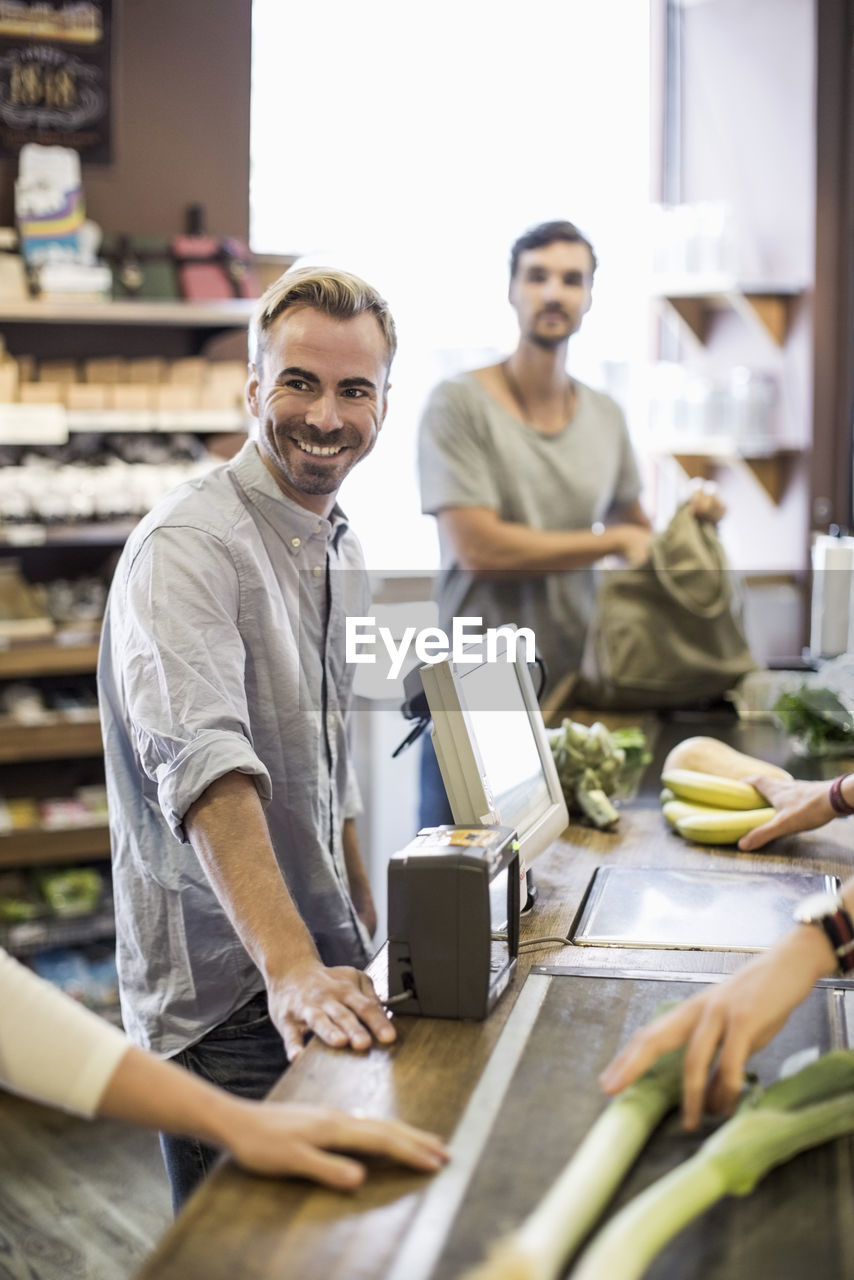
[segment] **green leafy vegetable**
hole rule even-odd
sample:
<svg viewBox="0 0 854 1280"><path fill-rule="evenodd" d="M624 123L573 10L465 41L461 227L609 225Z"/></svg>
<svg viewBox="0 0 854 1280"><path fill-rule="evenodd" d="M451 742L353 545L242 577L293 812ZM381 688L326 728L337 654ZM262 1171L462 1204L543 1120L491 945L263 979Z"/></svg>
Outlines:
<svg viewBox="0 0 854 1280"><path fill-rule="evenodd" d="M597 828L606 829L615 825L620 817L610 799L618 789L627 771L647 763L650 758L643 733L639 728L628 728L610 732L598 721L590 726L565 718L559 729L548 729L547 733L561 785L570 810L584 815Z"/></svg>
<svg viewBox="0 0 854 1280"><path fill-rule="evenodd" d="M748 1195L768 1171L803 1151L854 1130L854 1053L839 1049L824 1055L792 1076L777 1081L766 1090L756 1089L746 1096L733 1117L706 1140L694 1156L651 1185L613 1217L594 1238L572 1275L575 1280L639 1280L652 1260L682 1228L726 1195Z"/></svg>
<svg viewBox="0 0 854 1280"><path fill-rule="evenodd" d="M795 738L807 755L820 757L835 754L848 745L854 753L854 719L838 696L830 690L819 686L805 684L796 690L782 693L772 709L786 732Z"/></svg>
<svg viewBox="0 0 854 1280"><path fill-rule="evenodd" d="M610 730L611 740L616 747L623 751L625 759L624 771L628 771L645 765L651 762L652 756L648 749L645 734L639 727L625 727Z"/></svg>
<svg viewBox="0 0 854 1280"><path fill-rule="evenodd" d="M624 1177L665 1115L676 1106L681 1095L683 1049L664 1054L641 1078L614 1098L598 1117L560 1175L540 1203L515 1231L494 1241L486 1260L465 1276L463 1280L556 1280L607 1206Z"/></svg>

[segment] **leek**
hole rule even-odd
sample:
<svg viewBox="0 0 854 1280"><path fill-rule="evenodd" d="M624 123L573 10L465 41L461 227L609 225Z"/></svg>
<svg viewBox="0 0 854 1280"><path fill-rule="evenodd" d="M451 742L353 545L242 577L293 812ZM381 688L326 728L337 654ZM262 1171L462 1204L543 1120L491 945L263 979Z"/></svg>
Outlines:
<svg viewBox="0 0 854 1280"><path fill-rule="evenodd" d="M641 1078L618 1095L599 1116L558 1179L528 1218L513 1232L495 1241L486 1260L469 1272L463 1280L555 1280L603 1212L630 1167L663 1117L680 1102L683 1049L664 1054Z"/></svg>
<svg viewBox="0 0 854 1280"><path fill-rule="evenodd" d="M733 1117L707 1139L696 1154L630 1201L595 1237L572 1273L572 1280L638 1280L654 1258L681 1229L725 1195L748 1195L768 1171L804 1150L854 1131L854 1053L842 1049L830 1052L788 1078L780 1080L765 1090L746 1095Z"/></svg>

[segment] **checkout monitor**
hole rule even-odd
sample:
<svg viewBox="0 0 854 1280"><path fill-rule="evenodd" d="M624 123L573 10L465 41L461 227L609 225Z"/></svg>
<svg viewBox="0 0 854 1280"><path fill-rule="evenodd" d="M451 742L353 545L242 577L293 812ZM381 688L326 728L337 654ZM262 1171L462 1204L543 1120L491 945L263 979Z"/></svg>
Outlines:
<svg viewBox="0 0 854 1280"><path fill-rule="evenodd" d="M433 722L432 737L455 824L501 825L517 830L521 865L527 866L546 849L568 825L568 813L526 661L519 651L512 660L504 637L492 661L461 662L445 659L421 668L421 677Z"/></svg>

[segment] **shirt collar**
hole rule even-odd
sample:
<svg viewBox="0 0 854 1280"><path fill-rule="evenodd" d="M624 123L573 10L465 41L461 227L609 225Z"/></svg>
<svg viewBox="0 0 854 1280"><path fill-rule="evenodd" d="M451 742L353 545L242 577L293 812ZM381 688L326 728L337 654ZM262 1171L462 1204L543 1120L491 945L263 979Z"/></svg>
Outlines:
<svg viewBox="0 0 854 1280"><path fill-rule="evenodd" d="M249 438L229 465L240 485L256 505L263 506L267 515L275 519L289 532L293 532L305 540L312 535L322 534L337 547L339 538L350 528L348 518L336 501L328 519L308 511L283 493L261 458L256 442Z"/></svg>

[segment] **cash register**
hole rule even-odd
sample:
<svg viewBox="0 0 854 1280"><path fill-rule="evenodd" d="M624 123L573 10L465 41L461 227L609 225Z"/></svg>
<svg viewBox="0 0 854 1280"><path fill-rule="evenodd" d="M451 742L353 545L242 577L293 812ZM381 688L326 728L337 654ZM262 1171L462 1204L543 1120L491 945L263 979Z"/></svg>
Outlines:
<svg viewBox="0 0 854 1280"><path fill-rule="evenodd" d="M391 856L388 867L389 999L398 1011L437 1017L485 1017L508 983L517 960L519 911L526 897L527 868L568 826L568 813L526 660L505 641L490 660L457 661L449 657L421 668L421 678L432 718L432 737L455 825L423 829L407 847Z"/></svg>

